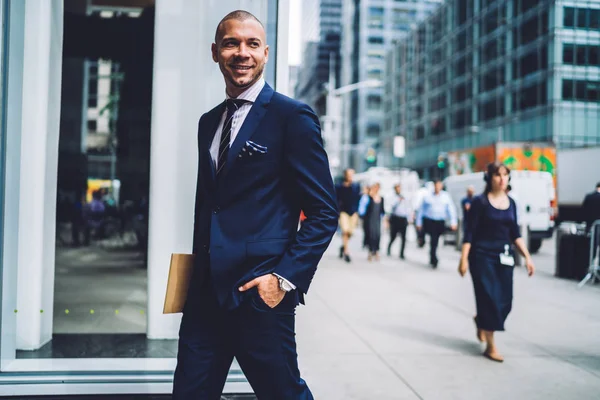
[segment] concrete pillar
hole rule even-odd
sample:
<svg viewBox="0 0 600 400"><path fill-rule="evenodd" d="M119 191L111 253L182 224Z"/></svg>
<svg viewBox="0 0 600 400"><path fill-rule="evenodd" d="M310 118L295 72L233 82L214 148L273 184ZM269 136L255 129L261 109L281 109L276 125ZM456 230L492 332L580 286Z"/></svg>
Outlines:
<svg viewBox="0 0 600 400"><path fill-rule="evenodd" d="M29 350L37 349L52 339L55 246L56 185L57 175L59 135L63 24L63 0L25 0L25 26L23 72L22 114L19 210L17 311L17 348Z"/></svg>
<svg viewBox="0 0 600 400"><path fill-rule="evenodd" d="M2 273L1 278L2 288L1 292L0 359L0 370L5 370L10 363L16 358L16 323L17 317L14 311L17 306L17 287L18 241L19 235L6 233L8 232L18 232L19 222L20 160L21 136L21 119L23 71L24 24L25 8L24 3L19 2L11 5L9 9L0 4L0 12L4 21L5 16L11 20L8 32L0 32L0 35L8 34L8 48L2 51L8 51L8 58L3 68L8 68L9 73L7 82L6 95L5 132L4 165L1 179L0 192L3 200L2 221L3 225L1 263L0 268Z"/></svg>
<svg viewBox="0 0 600 400"><path fill-rule="evenodd" d="M210 47L213 42L216 26L223 16L236 9L243 9L251 12L267 26L267 19L277 17L268 13L269 0L233 0L224 2L219 0L157 0L156 7L151 143L148 264L148 337L154 339L176 338L180 321L180 315L163 315L162 311L166 287L170 256L172 252L190 253L192 248L193 218L197 172L197 126L200 116L222 101L225 96L225 86L217 65L212 61ZM275 37L267 37L268 42L273 43ZM287 52L287 42L280 48ZM287 63L276 68L287 68Z"/></svg>

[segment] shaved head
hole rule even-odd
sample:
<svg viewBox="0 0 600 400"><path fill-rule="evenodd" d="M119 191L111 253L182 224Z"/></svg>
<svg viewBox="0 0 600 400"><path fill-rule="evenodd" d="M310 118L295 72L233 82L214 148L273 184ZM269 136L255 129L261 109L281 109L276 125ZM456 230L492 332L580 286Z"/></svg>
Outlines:
<svg viewBox="0 0 600 400"><path fill-rule="evenodd" d="M231 20L236 20L241 22L245 21L249 19L253 20L259 23L264 31L264 27L261 21L252 14L246 11L242 10L237 10L231 12L224 17L219 23L216 30L215 35L215 42L218 46L220 40L223 35L224 25L226 21Z"/></svg>

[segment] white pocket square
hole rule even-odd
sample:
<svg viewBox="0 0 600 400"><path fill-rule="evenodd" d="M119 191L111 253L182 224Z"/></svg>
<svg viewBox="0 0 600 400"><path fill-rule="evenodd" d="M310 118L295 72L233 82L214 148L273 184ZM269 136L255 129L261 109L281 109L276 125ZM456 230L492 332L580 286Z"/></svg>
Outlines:
<svg viewBox="0 0 600 400"><path fill-rule="evenodd" d="M246 146L247 146L249 150L251 150L255 151L259 153L266 154L268 150L269 149L265 146L260 145L252 141L248 140L247 142L246 140Z"/></svg>

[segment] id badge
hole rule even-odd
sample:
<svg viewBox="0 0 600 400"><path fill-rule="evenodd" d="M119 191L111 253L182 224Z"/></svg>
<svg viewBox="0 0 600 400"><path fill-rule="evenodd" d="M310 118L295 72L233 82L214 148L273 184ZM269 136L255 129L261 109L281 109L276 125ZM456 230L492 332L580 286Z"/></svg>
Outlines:
<svg viewBox="0 0 600 400"><path fill-rule="evenodd" d="M509 246L505 244L505 251L499 255L500 259L500 262L502 265L509 266L513 267L515 265L515 261L513 256L509 253Z"/></svg>
<svg viewBox="0 0 600 400"><path fill-rule="evenodd" d="M502 265L509 266L513 266L515 265L515 261L513 256L504 254L500 254L500 261Z"/></svg>

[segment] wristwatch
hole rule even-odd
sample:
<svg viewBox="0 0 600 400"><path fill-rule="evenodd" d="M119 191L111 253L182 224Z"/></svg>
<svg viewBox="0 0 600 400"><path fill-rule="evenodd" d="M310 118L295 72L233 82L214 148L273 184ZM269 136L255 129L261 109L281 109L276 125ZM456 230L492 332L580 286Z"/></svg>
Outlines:
<svg viewBox="0 0 600 400"><path fill-rule="evenodd" d="M293 290L294 289L287 280L275 274L273 274L277 277L279 284L279 286L282 291L289 292Z"/></svg>

